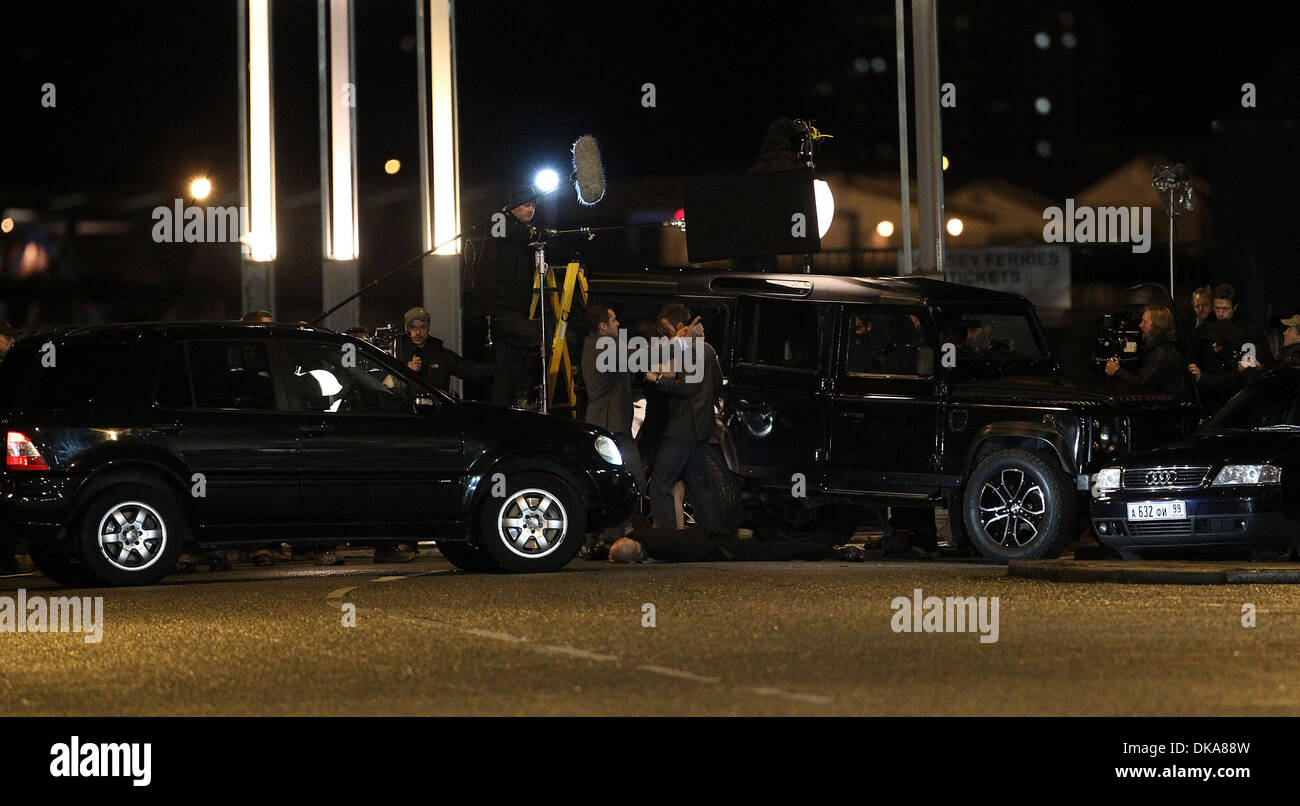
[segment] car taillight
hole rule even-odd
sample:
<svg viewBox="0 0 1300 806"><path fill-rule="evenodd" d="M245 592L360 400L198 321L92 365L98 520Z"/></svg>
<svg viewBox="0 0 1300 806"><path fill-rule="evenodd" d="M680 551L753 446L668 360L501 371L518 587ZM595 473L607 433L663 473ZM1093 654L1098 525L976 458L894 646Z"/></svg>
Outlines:
<svg viewBox="0 0 1300 806"><path fill-rule="evenodd" d="M9 431L7 435L6 446L6 469L49 470L48 465L34 444L23 433Z"/></svg>

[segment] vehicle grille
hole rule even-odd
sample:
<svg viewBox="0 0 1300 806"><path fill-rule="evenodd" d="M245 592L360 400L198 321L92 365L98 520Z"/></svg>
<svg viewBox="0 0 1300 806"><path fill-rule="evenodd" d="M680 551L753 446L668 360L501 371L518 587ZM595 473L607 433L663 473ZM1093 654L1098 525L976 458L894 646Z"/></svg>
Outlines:
<svg viewBox="0 0 1300 806"><path fill-rule="evenodd" d="M1203 484L1210 471L1210 467L1151 467L1126 469L1122 474L1122 488L1134 490L1170 490L1196 488Z"/></svg>
<svg viewBox="0 0 1300 806"><path fill-rule="evenodd" d="M1144 537L1190 537L1192 533L1192 524L1190 520L1167 522L1140 523L1128 522L1128 533L1133 536Z"/></svg>

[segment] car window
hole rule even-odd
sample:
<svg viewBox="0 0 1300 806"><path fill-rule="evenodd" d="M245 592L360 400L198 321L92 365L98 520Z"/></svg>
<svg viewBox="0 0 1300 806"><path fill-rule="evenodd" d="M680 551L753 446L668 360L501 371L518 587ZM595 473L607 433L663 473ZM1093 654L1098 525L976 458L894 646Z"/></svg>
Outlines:
<svg viewBox="0 0 1300 806"><path fill-rule="evenodd" d="M285 344L292 369L291 381L302 410L323 413L412 414L415 391L409 383L350 343L335 343L329 344L294 342Z"/></svg>
<svg viewBox="0 0 1300 806"><path fill-rule="evenodd" d="M816 372L820 369L822 350L822 331L818 306L812 304L767 300L755 300L748 303L742 321L740 339L742 360L752 364Z"/></svg>
<svg viewBox="0 0 1300 806"><path fill-rule="evenodd" d="M1002 361L1020 359L1039 359L1047 356L1044 346L1038 341L1032 323L1026 314L1015 312L989 312L968 310L947 306L941 311L939 324L941 341L955 345L958 360L975 358Z"/></svg>
<svg viewBox="0 0 1300 806"><path fill-rule="evenodd" d="M193 392L194 407L208 409L274 410L276 406L273 383L266 345L260 342L221 341L217 342L190 342L185 345L188 356L189 374ZM183 395L173 388L169 393L183 401ZM163 369L178 372L174 359L170 367L164 365Z"/></svg>
<svg viewBox="0 0 1300 806"><path fill-rule="evenodd" d="M872 306L849 306L845 324L846 371L855 374L919 375L927 362L922 360L922 350L929 345L923 326L922 311L883 310Z"/></svg>
<svg viewBox="0 0 1300 806"><path fill-rule="evenodd" d="M45 342L38 351L36 384L31 406L34 411L66 408L90 402L101 389L129 349L129 344L117 342L107 343L78 341L59 343Z"/></svg>
<svg viewBox="0 0 1300 806"><path fill-rule="evenodd" d="M36 365L39 356L37 352L37 343L31 339L15 343L4 358L0 360L0 415L7 414L18 407L18 393L29 370Z"/></svg>
<svg viewBox="0 0 1300 806"><path fill-rule="evenodd" d="M159 370L155 386L154 405L163 408L193 408L193 395L184 344L174 343L166 347L159 365Z"/></svg>

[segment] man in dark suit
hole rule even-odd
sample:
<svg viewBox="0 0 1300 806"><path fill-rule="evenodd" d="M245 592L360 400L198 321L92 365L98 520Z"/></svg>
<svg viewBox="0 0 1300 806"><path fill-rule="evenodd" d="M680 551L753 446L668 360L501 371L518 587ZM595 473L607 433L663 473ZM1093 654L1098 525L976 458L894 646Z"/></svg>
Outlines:
<svg viewBox="0 0 1300 806"><path fill-rule="evenodd" d="M582 375L588 397L585 421L613 433L625 466L633 475L642 491L646 490L646 471L636 443L632 436L633 404L631 396L631 375L627 370L627 356L621 356L618 342L619 322L610 305L595 303L588 305L586 313L586 334L582 354ZM601 547L607 557L608 544L624 536L624 526L619 524L607 529L601 536Z"/></svg>

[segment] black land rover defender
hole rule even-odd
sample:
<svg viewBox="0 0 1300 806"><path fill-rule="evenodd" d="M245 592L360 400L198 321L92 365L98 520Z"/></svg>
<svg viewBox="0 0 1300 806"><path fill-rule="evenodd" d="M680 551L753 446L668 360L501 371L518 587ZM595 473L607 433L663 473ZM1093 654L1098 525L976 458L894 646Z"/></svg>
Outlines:
<svg viewBox="0 0 1300 806"><path fill-rule="evenodd" d="M798 274L748 274L681 269L599 274L590 278L591 300L612 304L625 326L649 318L670 299L685 302L702 321L728 378L722 418L726 428L723 450L732 471L744 477L748 501L782 500L815 508L828 502L866 507L947 506L955 538L997 561L1057 556L1079 533L1080 519L1086 516L1090 474L1132 451L1154 447L1193 430L1197 419L1196 405L1171 395L1129 393L1117 387L1082 386L1062 379L1031 304L1023 297L928 279L900 277L862 278Z"/></svg>

